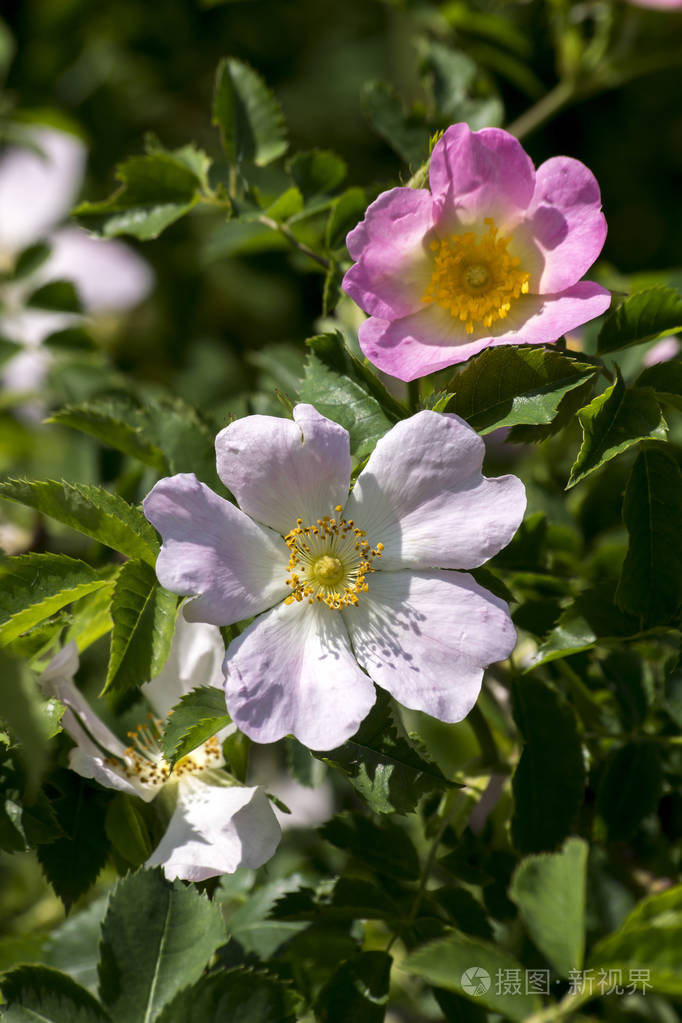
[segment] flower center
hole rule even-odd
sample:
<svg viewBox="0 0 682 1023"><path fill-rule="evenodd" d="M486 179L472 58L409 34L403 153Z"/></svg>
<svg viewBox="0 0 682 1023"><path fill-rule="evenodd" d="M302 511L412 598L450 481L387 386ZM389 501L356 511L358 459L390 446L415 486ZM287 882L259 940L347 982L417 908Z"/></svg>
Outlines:
<svg viewBox="0 0 682 1023"><path fill-rule="evenodd" d="M317 601L337 610L357 604L359 594L368 591L367 574L373 572L372 561L381 555L383 544L379 542L373 549L366 537L366 533L355 526L353 520L345 520L341 515L342 509L340 505L335 508L336 516L324 516L311 525L304 525L301 518L297 519L296 525L284 538L290 552L286 584L292 587L292 592L285 600L286 605L306 599L311 604Z"/></svg>
<svg viewBox="0 0 682 1023"><path fill-rule="evenodd" d="M160 740L164 722L150 713L146 722L138 725L136 729L127 733L132 744L125 750L125 761L123 765L123 772L126 776L139 782L154 787L161 787L170 779L180 778L184 774L197 773L222 766L224 762L219 740L216 736L211 737L191 753L177 761L171 777L170 766L161 753ZM119 761L115 758L108 758L113 765L118 765Z"/></svg>
<svg viewBox="0 0 682 1023"><path fill-rule="evenodd" d="M512 236L497 238L498 230L492 219L486 218L484 222L489 230L479 239L472 231L430 243L435 255L431 280L422 299L424 303L435 302L465 324L466 333L472 334L477 327L490 328L495 321L504 319L510 311L512 302L529 291L529 273L519 268L520 260L506 252Z"/></svg>

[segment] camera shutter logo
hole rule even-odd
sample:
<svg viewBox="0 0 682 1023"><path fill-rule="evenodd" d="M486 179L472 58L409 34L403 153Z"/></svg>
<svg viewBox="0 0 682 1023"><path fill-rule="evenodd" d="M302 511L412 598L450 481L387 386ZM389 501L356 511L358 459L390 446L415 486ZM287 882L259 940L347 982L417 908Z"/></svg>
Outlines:
<svg viewBox="0 0 682 1023"><path fill-rule="evenodd" d="M470 995L477 997L484 995L489 990L491 983L490 975L483 967L469 967L462 975L461 982L463 990Z"/></svg>

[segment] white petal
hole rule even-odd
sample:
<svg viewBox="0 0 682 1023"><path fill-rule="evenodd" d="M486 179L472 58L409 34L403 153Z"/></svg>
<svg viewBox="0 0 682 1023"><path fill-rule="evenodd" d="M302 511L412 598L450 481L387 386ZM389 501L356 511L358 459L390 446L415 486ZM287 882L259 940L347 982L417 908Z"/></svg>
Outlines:
<svg viewBox="0 0 682 1023"><path fill-rule="evenodd" d="M490 479L481 476L481 467L485 449L482 439L459 416L423 411L397 424L379 442L359 477L343 514L366 532L371 545L384 544L382 558L374 564L385 571L407 567L430 568L473 568L482 564L509 543L522 519L526 503L524 486L516 476L506 476Z"/></svg>
<svg viewBox="0 0 682 1023"><path fill-rule="evenodd" d="M97 749L94 744L89 744L86 738L70 751L69 758L69 765L71 769L82 777L93 779L103 786L137 796L148 802L156 796L159 790L157 786L152 787L142 785L134 777L128 778L119 767L109 763ZM74 732L70 726L67 730L75 739ZM89 752L88 746L92 747Z"/></svg>
<svg viewBox="0 0 682 1023"><path fill-rule="evenodd" d="M170 710L184 694L199 686L211 686L222 688L223 683L222 664L225 653L225 647L219 627L201 622L187 622L181 611L178 615L170 652L167 660L159 674L142 687L142 692L160 718L165 718Z"/></svg>
<svg viewBox="0 0 682 1023"><path fill-rule="evenodd" d="M218 474L247 514L285 535L296 525L296 518L301 517L305 524L314 523L319 517L333 515L336 506L344 504L347 496L351 469L349 437L345 429L322 416L311 405L299 404L293 409L294 421L267 416L255 415L236 420L218 434L216 444Z"/></svg>
<svg viewBox="0 0 682 1023"><path fill-rule="evenodd" d="M370 588L357 605L343 611L356 656L374 680L406 707L423 711L445 722L459 721L471 710L479 693L484 667L509 655L514 648L516 636L506 603L482 588L468 574L446 571L402 572L376 572L369 580Z"/></svg>
<svg viewBox="0 0 682 1023"><path fill-rule="evenodd" d="M187 621L203 621L218 625L226 625L258 614L286 596L290 589L285 583L287 577L288 551L280 537L252 520L232 504L216 494L192 474L180 474L159 481L143 502L145 515L161 534L164 542L156 564L157 575L162 585L173 592L198 597L183 608Z"/></svg>
<svg viewBox="0 0 682 1023"><path fill-rule="evenodd" d="M41 127L32 133L31 139L41 150L42 155L33 150L12 146L0 159L0 247L16 252L41 239L68 214L79 192L84 171L86 152L85 146L76 136L47 127Z"/></svg>
<svg viewBox="0 0 682 1023"><path fill-rule="evenodd" d="M53 234L50 240L52 250L50 256L37 272L36 276L43 282L65 279L74 283L84 308L91 313L124 310L137 306L151 291L154 281L153 274L149 266L134 249L120 241L95 238L82 228L66 227Z"/></svg>
<svg viewBox="0 0 682 1023"><path fill-rule="evenodd" d="M289 605L282 603L256 620L229 646L224 664L227 708L237 727L257 742L273 742L290 733L311 749L325 750L339 746L355 732L375 701L375 691L370 679L361 671L351 651L347 632L340 613L320 604L311 605L303 601Z"/></svg>
<svg viewBox="0 0 682 1023"><path fill-rule="evenodd" d="M260 789L235 786L211 785L197 777L180 780L176 807L167 831L147 862L148 866L163 865L167 880L178 878L197 881L225 873L232 873L240 867L258 868L272 856L280 840L281 832L266 796Z"/></svg>

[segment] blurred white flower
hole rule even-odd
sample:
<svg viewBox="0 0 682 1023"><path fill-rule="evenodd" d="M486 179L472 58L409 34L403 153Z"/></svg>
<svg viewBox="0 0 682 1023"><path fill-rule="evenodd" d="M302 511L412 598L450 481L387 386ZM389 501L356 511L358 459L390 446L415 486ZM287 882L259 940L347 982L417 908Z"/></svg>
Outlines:
<svg viewBox="0 0 682 1023"><path fill-rule="evenodd" d="M163 866L166 877L197 881L245 867L258 868L273 855L282 833L263 789L240 785L224 772L221 742L235 726L229 726L179 761L171 773L158 745L164 719L183 694L200 685L220 685L224 645L217 627L200 623L187 623L180 613L169 657L160 674L141 688L159 718L151 715L129 735L130 745L126 746L98 717L73 682L79 664L76 643L70 643L54 657L40 678L44 691L66 705L61 725L76 743L69 756L69 767L80 775L148 802L159 796L176 800L166 832L146 864Z"/></svg>
<svg viewBox="0 0 682 1023"><path fill-rule="evenodd" d="M81 188L86 160L86 146L75 136L46 126L36 126L28 139L35 148L8 147L0 158L0 269L11 271L19 254L29 246L45 240L51 253L32 273L17 280L0 283L0 335L21 345L24 349L5 363L1 378L7 388L20 391L34 390L42 384L49 362L49 353L40 349L41 342L51 334L83 321L80 315L27 308L27 299L42 285L58 280L68 280L75 284L85 314L123 311L140 303L149 293L153 284L153 274L147 263L130 247L118 241L96 239L82 228L58 226L67 216Z"/></svg>

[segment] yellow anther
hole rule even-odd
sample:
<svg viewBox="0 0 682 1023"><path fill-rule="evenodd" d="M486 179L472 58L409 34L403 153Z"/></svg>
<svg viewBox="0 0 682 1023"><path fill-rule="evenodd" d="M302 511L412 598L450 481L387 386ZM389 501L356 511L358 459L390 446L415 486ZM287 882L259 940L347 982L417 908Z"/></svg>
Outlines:
<svg viewBox="0 0 682 1023"><path fill-rule="evenodd" d="M446 310L456 319L463 323L467 334L473 334L477 327L491 328L494 322L504 319L511 310L511 302L529 291L529 273L519 269L520 260L506 251L512 237L499 237L493 219L485 218L488 232L479 239L472 231L430 243L430 249L436 253L431 280L422 299L424 303L434 302Z"/></svg>

